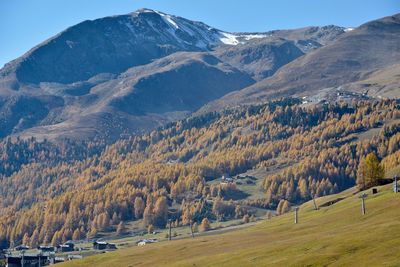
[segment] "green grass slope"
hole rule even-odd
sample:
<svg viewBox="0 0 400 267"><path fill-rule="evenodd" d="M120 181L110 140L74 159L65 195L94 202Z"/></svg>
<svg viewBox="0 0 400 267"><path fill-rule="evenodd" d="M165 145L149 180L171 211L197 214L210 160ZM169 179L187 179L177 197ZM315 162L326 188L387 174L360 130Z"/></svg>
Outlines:
<svg viewBox="0 0 400 267"><path fill-rule="evenodd" d="M339 194L317 199L319 205L338 199L344 198L330 206L321 208L317 211L313 210L312 202L306 203L300 207L299 216L299 224L295 225L293 212L272 219L247 228L218 235L198 236L193 239L187 239L168 242L163 242L106 253L62 264L60 266L205 266L380 266L400 266L400 194L395 194L390 191L391 186L379 187L379 193L375 195L370 194L366 200L367 214L361 216L360 200L354 190L347 190Z"/></svg>

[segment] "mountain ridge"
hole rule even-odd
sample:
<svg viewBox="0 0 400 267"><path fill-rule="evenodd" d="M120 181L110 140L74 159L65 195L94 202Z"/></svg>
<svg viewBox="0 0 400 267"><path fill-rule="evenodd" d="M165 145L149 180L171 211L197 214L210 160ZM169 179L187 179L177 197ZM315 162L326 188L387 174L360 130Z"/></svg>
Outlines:
<svg viewBox="0 0 400 267"><path fill-rule="evenodd" d="M131 13L85 21L69 28L31 49L21 57L12 61L0 70L0 137L12 135L27 138L31 136L55 140L64 138L81 139L100 137L113 142L122 136L146 131L192 114L198 110L206 112L231 106L264 101L272 97L296 95L296 91L283 88L293 82L294 75L284 75L285 71L305 75L302 66L296 68L296 62L302 62L315 54L318 62L320 52L338 43L342 39L358 31L332 25L320 27L307 27L290 30L276 30L263 33L229 33L195 21L149 9L141 9ZM143 77L138 85L131 77L146 69L147 77ZM170 70L162 75L157 72L165 68L159 63L170 64ZM156 94L169 89L163 109L163 98ZM357 78L347 81L356 82L369 77L350 73ZM222 62L213 66L206 62L206 57ZM348 87L362 93L359 84ZM392 85L384 90L396 96ZM326 87L322 80L320 89L317 84L313 90L317 91ZM135 92L123 95L121 87L125 82L125 92ZM200 53L205 53L201 61L196 61ZM30 105L37 107L35 111L25 107ZM175 60L181 60L180 64L171 64ZM185 76L193 75L193 82ZM392 21L386 21L389 30ZM189 66L190 57L195 61ZM320 71L311 69L311 74ZM273 87L271 81L277 81ZM138 98L140 91L143 98Z"/></svg>
<svg viewBox="0 0 400 267"><path fill-rule="evenodd" d="M294 60L279 69L272 77L268 77L251 86L240 91L231 93L224 97L215 101L215 103L210 103L202 109L207 111L214 110L221 106L260 103L272 97L280 97L289 95L307 97L330 88L332 93L336 94L336 89L352 91L352 83L368 79L370 75L379 70L388 68L400 61L400 14L395 15L387 17L363 24L359 27L340 36L335 41ZM393 88L390 92L386 92L383 96L400 97L400 91ZM360 93L366 94L370 90L363 89ZM371 85L367 88L376 90Z"/></svg>

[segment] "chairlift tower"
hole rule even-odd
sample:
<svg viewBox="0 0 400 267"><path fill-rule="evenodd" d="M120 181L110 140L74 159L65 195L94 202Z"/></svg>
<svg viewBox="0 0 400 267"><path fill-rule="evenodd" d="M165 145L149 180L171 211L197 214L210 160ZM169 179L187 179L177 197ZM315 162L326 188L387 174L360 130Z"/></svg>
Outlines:
<svg viewBox="0 0 400 267"><path fill-rule="evenodd" d="M22 257L21 255L21 266L24 267L25 263L25 261L24 256L25 252L23 249L21 252Z"/></svg>
<svg viewBox="0 0 400 267"><path fill-rule="evenodd" d="M295 218L294 223L297 224L298 222L298 213L299 207L295 207Z"/></svg>
<svg viewBox="0 0 400 267"><path fill-rule="evenodd" d="M367 196L367 194L365 193L363 193L358 197L361 198L361 207L362 215L365 215L366 214L365 199Z"/></svg>
<svg viewBox="0 0 400 267"><path fill-rule="evenodd" d="M171 228L172 220L170 219L168 220L169 226L169 240L170 242L172 238L171 235L172 229Z"/></svg>

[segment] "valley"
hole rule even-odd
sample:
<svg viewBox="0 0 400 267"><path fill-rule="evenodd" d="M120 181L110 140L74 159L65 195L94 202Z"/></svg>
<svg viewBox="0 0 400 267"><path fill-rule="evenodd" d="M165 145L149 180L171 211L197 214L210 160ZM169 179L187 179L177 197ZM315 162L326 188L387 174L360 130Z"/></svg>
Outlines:
<svg viewBox="0 0 400 267"><path fill-rule="evenodd" d="M375 266L398 266L400 255L393 248L399 244L399 200L392 187L395 177L400 176L400 13L373 20L351 28L332 25L254 32L230 32L193 20L143 7L131 13L82 21L47 39L0 69L0 267L12 258L20 262L29 255L41 260L39 253L45 253L46 261L58 261L60 266ZM367 214L360 214L361 193L366 193ZM292 223L298 209L299 223Z"/></svg>

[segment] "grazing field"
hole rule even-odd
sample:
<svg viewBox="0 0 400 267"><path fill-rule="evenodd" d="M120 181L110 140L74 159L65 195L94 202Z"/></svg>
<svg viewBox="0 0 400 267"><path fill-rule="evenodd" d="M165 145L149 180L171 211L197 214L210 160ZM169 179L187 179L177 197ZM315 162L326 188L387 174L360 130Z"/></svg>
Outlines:
<svg viewBox="0 0 400 267"><path fill-rule="evenodd" d="M391 186L378 187L379 193L373 196L369 190L366 201L367 215L361 215L360 200L355 190L347 190L339 194L317 199L317 204L326 206L315 211L311 202L306 203L300 207L299 216L299 224L294 224L293 212L261 222L253 226L247 228L216 235L198 236L193 239L186 239L159 243L119 250L115 252L107 253L65 263L59 266L210 266L351 266L400 266L400 194L395 194L391 191ZM332 205L322 205L336 199L342 199Z"/></svg>

